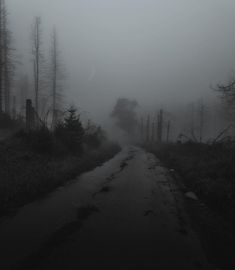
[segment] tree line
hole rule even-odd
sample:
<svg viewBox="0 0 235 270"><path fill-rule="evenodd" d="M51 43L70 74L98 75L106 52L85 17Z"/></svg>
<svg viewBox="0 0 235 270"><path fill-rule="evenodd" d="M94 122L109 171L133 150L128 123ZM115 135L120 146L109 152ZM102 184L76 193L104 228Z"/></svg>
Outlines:
<svg viewBox="0 0 235 270"><path fill-rule="evenodd" d="M21 64L16 55L16 51L13 45L13 40L12 33L9 28L9 15L5 0L0 0L0 115L12 118L20 117L24 119L26 106L26 98L33 98L33 105L36 115L45 122L49 122L53 130L62 114L62 94L63 82L65 75L61 53L59 47L59 40L57 31L55 26L51 32L49 56L46 56L44 52L44 44L42 26L42 21L40 17L35 17L32 23L31 41L31 48L33 77L30 81L28 75L22 73L19 79L16 79L16 70ZM17 85L14 84L17 80Z"/></svg>
<svg viewBox="0 0 235 270"><path fill-rule="evenodd" d="M233 91L235 97L235 85L233 90L229 90L229 95L227 96L227 92L223 89L229 87L225 85L223 86L220 85L216 90L220 94L219 99L211 101L210 99L204 100L201 98L194 102L177 104L167 107L165 106L151 109L147 108L144 109L137 101L126 98L119 98L116 103L111 114L118 128L122 130L127 139L130 141L145 143L149 144L156 143L164 143L177 142L182 143L188 141L199 143L213 143L225 140L234 140L234 127L233 123L234 119L234 101L231 102L232 97L230 92Z"/></svg>

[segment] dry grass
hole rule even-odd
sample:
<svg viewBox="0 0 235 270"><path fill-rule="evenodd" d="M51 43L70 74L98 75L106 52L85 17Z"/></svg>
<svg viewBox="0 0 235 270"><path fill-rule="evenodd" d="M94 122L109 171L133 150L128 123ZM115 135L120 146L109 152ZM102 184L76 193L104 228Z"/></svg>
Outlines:
<svg viewBox="0 0 235 270"><path fill-rule="evenodd" d="M185 144L171 144L158 146L148 149L156 155L161 161L165 163L168 168L175 169L183 181L185 186L190 190L194 191L200 199L204 201L208 206L228 219L234 222L235 204L235 156L235 147L224 144L219 144L211 145L191 143L187 143Z"/></svg>
<svg viewBox="0 0 235 270"><path fill-rule="evenodd" d="M233 256L235 244L235 167L235 146L226 144L217 144L211 145L191 143L177 144L160 145L152 147L147 147L149 151L154 153L167 167L174 170L174 175L179 184L183 183L187 190L195 191L200 201L186 200L185 206L191 219L191 224L197 232L201 239L202 244L207 254L208 258L213 265L215 269L235 269L235 261Z"/></svg>

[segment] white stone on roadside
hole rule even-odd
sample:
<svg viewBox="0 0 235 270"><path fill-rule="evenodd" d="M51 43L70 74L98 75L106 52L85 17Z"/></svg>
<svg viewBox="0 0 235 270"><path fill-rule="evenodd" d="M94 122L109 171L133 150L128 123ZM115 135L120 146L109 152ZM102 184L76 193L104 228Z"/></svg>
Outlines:
<svg viewBox="0 0 235 270"><path fill-rule="evenodd" d="M185 195L187 198L195 200L198 200L198 198L195 193L190 191L191 192L186 192Z"/></svg>

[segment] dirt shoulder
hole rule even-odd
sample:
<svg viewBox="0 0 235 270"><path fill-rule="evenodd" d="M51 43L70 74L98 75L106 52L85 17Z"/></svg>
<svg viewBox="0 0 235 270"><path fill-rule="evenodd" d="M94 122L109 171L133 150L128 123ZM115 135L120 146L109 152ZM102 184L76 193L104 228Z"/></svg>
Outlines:
<svg viewBox="0 0 235 270"><path fill-rule="evenodd" d="M155 154L161 161L164 165L170 169L171 174L182 191L185 195L185 207L191 219L192 226L198 234L200 238L209 260L215 267L215 269L235 269L234 251L235 247L234 196L235 185L234 181L234 170L235 152L233 148L222 145L211 146L200 144L188 144L176 144L147 147L149 151ZM192 192L196 197L186 196L187 192Z"/></svg>

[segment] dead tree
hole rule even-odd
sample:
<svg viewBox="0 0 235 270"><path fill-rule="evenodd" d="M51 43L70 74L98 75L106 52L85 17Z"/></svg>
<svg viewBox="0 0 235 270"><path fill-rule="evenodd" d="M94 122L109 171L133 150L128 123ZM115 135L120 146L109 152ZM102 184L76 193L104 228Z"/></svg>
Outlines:
<svg viewBox="0 0 235 270"><path fill-rule="evenodd" d="M229 123L233 123L234 125L235 115L235 79L233 79L228 82L224 84L219 84L215 87L217 88L211 88L214 90L220 93L221 101L222 99L223 108L223 112L226 116L227 120L229 120ZM233 127L231 133L234 134L234 129Z"/></svg>
<svg viewBox="0 0 235 270"><path fill-rule="evenodd" d="M167 122L167 139L166 137L167 144L169 142L170 130L171 123L170 120Z"/></svg>
<svg viewBox="0 0 235 270"><path fill-rule="evenodd" d="M10 94L11 84L14 68L14 64L11 45L12 40L11 35L11 33L8 27L8 15L7 8L5 2L5 0L0 0L0 112L4 112L8 114L10 114Z"/></svg>
<svg viewBox="0 0 235 270"><path fill-rule="evenodd" d="M146 142L148 143L150 140L150 116L149 114L147 118L146 129Z"/></svg>
<svg viewBox="0 0 235 270"><path fill-rule="evenodd" d="M212 142L213 143L215 144L216 143L220 141L221 139L222 141L224 137L223 137L232 127L232 125L230 125L228 126L220 132Z"/></svg>
<svg viewBox="0 0 235 270"><path fill-rule="evenodd" d="M193 103L189 106L191 106L191 112L190 127L190 134L192 138L193 141L196 142L197 142L197 138L195 134L195 104Z"/></svg>
<svg viewBox="0 0 235 270"><path fill-rule="evenodd" d="M41 22L41 18L39 17L35 17L33 25L32 33L33 47L32 51L33 59L34 80L35 102L35 108L37 115L39 112L39 103L40 85L42 66L43 57L42 50L42 39Z"/></svg>
<svg viewBox="0 0 235 270"><path fill-rule="evenodd" d="M13 96L13 100L12 104L13 102L12 107L12 119L16 119L16 96Z"/></svg>
<svg viewBox="0 0 235 270"><path fill-rule="evenodd" d="M3 62L3 80L4 94L5 112L10 115L10 107L11 87L11 83L13 79L14 71L15 68L14 63L13 49L11 46L12 42L12 38L11 33L8 27L8 14L7 9L5 4L5 0L2 0L2 31L3 37L2 44L2 48L3 54L2 52Z"/></svg>
<svg viewBox="0 0 235 270"><path fill-rule="evenodd" d="M218 84L217 86L214 90L218 91L221 95L221 97L230 108L234 109L235 101L235 80L232 80L226 84Z"/></svg>
<svg viewBox="0 0 235 270"><path fill-rule="evenodd" d="M141 142L142 144L144 140L144 121L142 117L141 116L140 128Z"/></svg>
<svg viewBox="0 0 235 270"><path fill-rule="evenodd" d="M59 49L58 42L58 38L57 33L55 28L54 28L52 33L51 42L51 54L50 73L49 71L50 77L51 86L52 106L52 129L54 129L57 123L58 119L59 104L61 100L61 81L64 77L64 74L63 74L61 62Z"/></svg>
<svg viewBox="0 0 235 270"><path fill-rule="evenodd" d="M158 115L157 131L157 140L160 144L162 142L163 126L163 110L161 109Z"/></svg>
<svg viewBox="0 0 235 270"><path fill-rule="evenodd" d="M3 20L3 0L0 0L0 113L4 112L3 111L3 79L3 56L2 52L3 44L3 22L2 24Z"/></svg>
<svg viewBox="0 0 235 270"><path fill-rule="evenodd" d="M199 105L199 140L201 144L203 137L204 123L205 119L204 121L205 113L205 107L203 103L203 101L201 101L201 103Z"/></svg>
<svg viewBox="0 0 235 270"><path fill-rule="evenodd" d="M153 121L152 126L151 142L154 143L155 141L155 124Z"/></svg>
<svg viewBox="0 0 235 270"><path fill-rule="evenodd" d="M29 87L29 82L28 77L27 75L23 75L19 78L18 85L17 89L18 87L19 96L18 96L20 103L20 113L22 117L24 115L25 105L25 101L26 101L28 97Z"/></svg>
<svg viewBox="0 0 235 270"><path fill-rule="evenodd" d="M26 124L26 131L29 132L35 128L35 117L34 108L33 108L31 99L27 99L26 102L26 107L25 105L26 111L26 116L25 114Z"/></svg>

